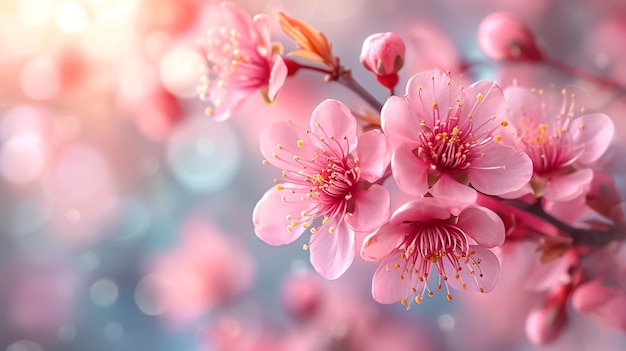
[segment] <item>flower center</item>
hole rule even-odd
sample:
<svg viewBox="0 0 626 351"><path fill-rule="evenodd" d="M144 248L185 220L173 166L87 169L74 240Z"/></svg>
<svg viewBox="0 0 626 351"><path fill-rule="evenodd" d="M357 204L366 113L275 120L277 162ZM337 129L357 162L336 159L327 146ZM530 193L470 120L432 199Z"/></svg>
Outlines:
<svg viewBox="0 0 626 351"><path fill-rule="evenodd" d="M517 122L519 126L518 131L522 147L531 159L533 163L534 172L540 176L548 176L555 172L560 172L566 167L572 164L582 153L584 146L574 144L571 122L575 116L575 106L574 95L568 96L572 99L569 101L567 93L564 89L562 92L563 98L562 106L558 112L550 112L544 107L542 116L530 116L522 113ZM577 127L584 131L584 124Z"/></svg>
<svg viewBox="0 0 626 351"><path fill-rule="evenodd" d="M408 279L415 295L414 301L420 304L424 295L433 296L434 292L429 288L428 282L430 273L433 266L436 268L439 278L436 289L441 291L445 285L447 299L452 300L448 282L451 273L454 280L460 280L462 290L467 287L466 283L460 273L464 265L470 269L469 276L475 276L475 266L478 270L478 275L482 277L480 270L480 259L475 257L475 251L471 249L466 234L454 224L458 218L452 217L447 220L437 220L426 223L420 222L410 222L412 232L406 235L405 239L398 248L400 252L400 262L404 261L403 265L397 262L393 268L400 271L399 279L403 280ZM452 269L454 272L447 272L446 269ZM403 299L402 304L406 305L407 301ZM479 286L479 292L484 290Z"/></svg>
<svg viewBox="0 0 626 351"><path fill-rule="evenodd" d="M421 146L414 150L414 154L423 160L430 163L430 166L433 171L450 170L461 170L469 168L468 158L472 144L468 142L464 142L465 137L457 125L450 131L444 131L438 132L434 131L425 134L421 134L422 142ZM434 129L443 129L441 124Z"/></svg>
<svg viewBox="0 0 626 351"><path fill-rule="evenodd" d="M297 214L287 214L288 230L292 231L298 225L308 228L313 225L311 232L315 233L322 226L328 225L331 219L339 219L332 225L339 225L346 215L354 212L354 202L352 193L360 178L360 170L358 166L358 160L349 154L350 146L347 137L336 138L326 133L321 126L317 125L323 136L317 135L310 131L306 131L307 141L301 139L296 142L297 148L290 148L277 144L278 151L274 157L288 164L288 168L282 171L282 178L275 179L277 189L282 191L286 190L290 193L282 198L282 202L311 202L310 208ZM330 225L327 230L332 233L337 229ZM321 219L321 225L314 225L315 221Z"/></svg>

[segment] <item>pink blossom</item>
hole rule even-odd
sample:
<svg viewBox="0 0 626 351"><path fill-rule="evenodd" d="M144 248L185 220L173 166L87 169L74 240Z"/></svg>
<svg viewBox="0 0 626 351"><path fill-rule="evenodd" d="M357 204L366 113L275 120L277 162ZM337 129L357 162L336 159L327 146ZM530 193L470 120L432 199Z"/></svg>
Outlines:
<svg viewBox="0 0 626 351"><path fill-rule="evenodd" d="M279 43L271 43L269 29L269 19L264 15L258 15L252 18L240 7L230 2L222 2L214 13L210 28L206 31L208 36L204 48L208 62L208 70L205 82L200 88L201 98L209 103L206 113L218 120L225 120L233 115L245 99L259 89L267 101L272 101L283 84L287 75L287 68L280 54L282 47Z"/></svg>
<svg viewBox="0 0 626 351"><path fill-rule="evenodd" d="M140 292L140 301L153 301L154 306L161 306L154 312L161 311L169 325L174 328L185 327L196 321L203 315L229 303L248 289L254 277L254 265L249 252L235 239L223 232L211 222L193 216L186 220L181 229L181 242L175 247L159 255L150 265L149 272L142 281Z"/></svg>
<svg viewBox="0 0 626 351"><path fill-rule="evenodd" d="M382 186L374 183L383 177L388 165L389 154L385 136L377 131L370 131L358 137L356 120L348 108L339 101L325 100L314 110L310 123L310 130L305 131L290 122L276 122L261 133L261 150L268 163L283 170L281 178L275 180L277 185L266 192L255 208L253 215L256 234L269 245L280 245L293 243L308 227L312 234L308 247L311 252L311 263L320 274L329 279L336 279L350 266L355 253L355 232L372 232L387 220L389 215L389 194Z"/></svg>
<svg viewBox="0 0 626 351"><path fill-rule="evenodd" d="M407 298L413 295L416 302L421 303L424 294L433 295L428 283L433 266L439 276L437 290L445 286L447 299L452 299L449 287L460 290L487 292L494 288L500 269L499 259L488 248L503 244L505 236L503 221L492 211L483 207L472 205L462 210L458 216L454 216L449 205L435 198L425 197L409 202L393 213L390 222L365 239L361 252L363 259L371 261L382 261L373 278L372 289L374 299L381 303L391 303L399 301L407 305Z"/></svg>
<svg viewBox="0 0 626 351"><path fill-rule="evenodd" d="M582 114L580 107L575 104L575 95L562 90L560 98L546 97L547 93L541 90L534 90L517 86L505 88L504 94L510 107L508 123L512 125L512 130L503 136L512 138L511 144L524 151L532 160L534 172L531 182L519 193L533 193L538 197L543 196L546 200L559 201L569 201L585 193L593 178L593 171L587 167L601 157L611 143L615 128L610 118L602 113Z"/></svg>
<svg viewBox="0 0 626 351"><path fill-rule="evenodd" d="M503 12L495 12L483 19L478 29L478 42L480 47L487 57L496 60L540 61L544 58L541 51L537 46L532 31L526 26L520 18L511 13Z"/></svg>
<svg viewBox="0 0 626 351"><path fill-rule="evenodd" d="M451 198L467 203L475 202L477 194L475 190L467 186L469 182L478 191L491 195L498 195L519 189L528 182L532 174L532 165L530 159L523 152L499 142L501 138L497 133L502 129L499 119L505 116L506 107L501 89L495 83L481 81L466 87L459 86L451 78L449 72L434 69L415 75L408 81L405 97L392 96L383 106L381 118L383 128L393 149L392 164L393 174L401 190L414 195L422 195L429 192L436 197Z"/></svg>
<svg viewBox="0 0 626 351"><path fill-rule="evenodd" d="M593 280L578 287L574 293L572 299L572 304L577 311L584 313L590 313L597 317L605 327L620 329L626 332L626 290L620 290L616 288L607 286L603 286L600 282Z"/></svg>

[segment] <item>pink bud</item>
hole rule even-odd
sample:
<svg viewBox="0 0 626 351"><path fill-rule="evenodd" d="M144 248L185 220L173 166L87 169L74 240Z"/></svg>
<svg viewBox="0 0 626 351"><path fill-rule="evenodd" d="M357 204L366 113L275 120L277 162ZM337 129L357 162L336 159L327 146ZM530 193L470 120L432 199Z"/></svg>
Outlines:
<svg viewBox="0 0 626 351"><path fill-rule="evenodd" d="M519 18L512 14L504 12L497 12L489 15L480 23L478 30L478 42L481 49L486 56L494 60L542 61L543 55L537 46L532 31Z"/></svg>
<svg viewBox="0 0 626 351"><path fill-rule="evenodd" d="M554 341L561 336L568 324L567 306L567 302L572 290L571 285L557 285L546 298L545 306L542 309L531 312L526 319L526 333L530 341L538 345L545 345Z"/></svg>
<svg viewBox="0 0 626 351"><path fill-rule="evenodd" d="M526 320L526 333L530 341L538 345L546 345L556 340L563 332L568 323L567 313L565 309L559 306L548 306L543 309L534 311L529 314Z"/></svg>
<svg viewBox="0 0 626 351"><path fill-rule="evenodd" d="M396 34L391 32L373 34L364 40L360 57L361 62L364 67L375 74L380 84L392 90L398 82L397 72L401 69L404 63L405 47L404 43L400 37Z"/></svg>

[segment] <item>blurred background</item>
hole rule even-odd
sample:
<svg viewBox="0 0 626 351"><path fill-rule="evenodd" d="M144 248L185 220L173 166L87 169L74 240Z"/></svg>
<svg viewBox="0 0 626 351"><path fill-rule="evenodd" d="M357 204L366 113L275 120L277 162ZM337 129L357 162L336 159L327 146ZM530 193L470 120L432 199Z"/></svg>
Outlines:
<svg viewBox="0 0 626 351"><path fill-rule="evenodd" d="M196 91L203 61L198 44L217 1L181 0L0 0L0 351L147 350L158 351L235 350L624 350L626 338L622 333L605 329L591 317L571 313L571 327L557 343L542 348L527 342L524 332L525 315L541 301L524 288L524 265L504 265L500 285L493 293L482 296L456 294L453 303L437 296L407 312L402 305L377 305L371 298L371 277L376 265L357 261L344 277L328 283L312 272L302 241L285 247L269 247L255 236L251 219L252 209L279 171L261 165L257 134L271 122L290 119L305 124L316 104L327 98L341 99L355 111L366 111L366 105L343 87L324 82L321 75L305 71L289 79L272 106L265 105L260 94L255 94L232 119L218 124L205 115ZM527 85L575 84L591 92L588 108L610 114L616 123L616 150L625 139L626 102L623 96L542 65L493 63L484 57L477 46L476 31L482 18L497 9L517 13L535 33L546 55L626 85L626 3L622 0L469 0L465 1L253 0L235 2L250 12L272 15L278 10L307 21L327 35L341 61L382 102L387 93L358 62L362 41L371 33L394 30L406 41L407 51L399 91L412 74L435 66L462 71L469 79L494 79L506 86L515 80ZM621 151L612 151L602 164L618 180L621 194L626 191ZM274 23L274 39L283 43L287 52L296 48Z"/></svg>

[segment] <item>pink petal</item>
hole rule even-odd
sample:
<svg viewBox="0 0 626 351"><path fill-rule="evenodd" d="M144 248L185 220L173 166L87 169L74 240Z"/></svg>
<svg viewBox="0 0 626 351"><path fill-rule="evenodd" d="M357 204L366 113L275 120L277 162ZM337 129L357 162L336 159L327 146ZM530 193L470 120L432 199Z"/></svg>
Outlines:
<svg viewBox="0 0 626 351"><path fill-rule="evenodd" d="M461 183L444 173L430 189L429 192L436 198L448 201L450 203L457 202L461 208L455 208L457 209L456 213L468 204L474 203L477 198L477 192L470 187Z"/></svg>
<svg viewBox="0 0 626 351"><path fill-rule="evenodd" d="M371 261L380 261L398 249L405 237L405 228L400 225L395 225L387 224L382 226L379 230L374 233L367 236L364 241L361 250L361 256L364 260Z"/></svg>
<svg viewBox="0 0 626 351"><path fill-rule="evenodd" d="M223 26L229 29L235 29L244 39L251 40L255 39L253 29L254 28L251 16L242 8L240 6L230 2L225 1L220 3L221 10L217 19L215 27L215 30L219 30Z"/></svg>
<svg viewBox="0 0 626 351"><path fill-rule="evenodd" d="M505 99L509 107L510 114L513 120L517 120L521 116L530 116L534 119L540 120L543 115L540 110L541 103L537 95L532 93L529 88L518 86L510 86L505 88L503 92ZM516 126L512 127L516 129Z"/></svg>
<svg viewBox="0 0 626 351"><path fill-rule="evenodd" d="M384 176L390 163L391 150L384 134L376 130L372 130L361 135L358 142L356 153L361 173L360 178L372 183L378 180Z"/></svg>
<svg viewBox="0 0 626 351"><path fill-rule="evenodd" d="M310 126L312 133L317 137L325 139L320 142L320 147L329 148L337 155L346 155L357 147L357 124L356 119L347 106L337 100L327 99L318 105L313 112L311 117Z"/></svg>
<svg viewBox="0 0 626 351"><path fill-rule="evenodd" d="M602 324L608 327L617 328L626 331L626 303L626 292L605 287L595 280L582 285L575 290L572 299L572 304L575 309L583 313L591 313L597 316L602 322Z"/></svg>
<svg viewBox="0 0 626 351"><path fill-rule="evenodd" d="M394 148L405 142L412 144L416 144L418 136L422 133L420 125L420 119L411 108L407 100L397 96L391 96L385 103L381 111L381 126L387 137L390 143Z"/></svg>
<svg viewBox="0 0 626 351"><path fill-rule="evenodd" d="M408 194L422 196L428 191L428 166L413 154L411 147L406 142L393 151L391 164L394 178L396 181L400 189Z"/></svg>
<svg viewBox="0 0 626 351"><path fill-rule="evenodd" d="M497 214L491 210L480 206L470 206L461 212L458 219L457 226L464 231L467 235L475 240L477 244L487 247L501 246L504 242L505 238L505 228L503 222Z"/></svg>
<svg viewBox="0 0 626 351"><path fill-rule="evenodd" d="M413 291L411 285L409 277L405 277L405 279L400 279L402 268L398 269L394 268L397 263L400 267L404 267L406 261L400 258L401 251L395 251L384 261L383 261L374 274L372 282L372 293L374 300L379 303L388 304L398 302L402 299L413 295ZM425 282L419 283L418 280L419 289L415 289L421 291Z"/></svg>
<svg viewBox="0 0 626 351"><path fill-rule="evenodd" d="M614 126L612 121L607 115L600 113L594 113L585 115L572 121L570 127L573 133L573 141L574 145L583 147L583 153L578 157L577 162L587 164L592 163L602 156L612 142L614 134Z"/></svg>
<svg viewBox="0 0 626 351"><path fill-rule="evenodd" d="M294 165L293 156L283 149L279 149L278 145L292 149L298 149L297 141L303 137L303 130L291 122L282 121L274 123L262 131L260 135L260 149L263 156L269 164L280 169L290 169L299 168L298 164Z"/></svg>
<svg viewBox="0 0 626 351"><path fill-rule="evenodd" d="M431 70L425 71L413 76L407 83L407 88L408 102L417 115L417 122L419 123L423 120L426 126L432 128L435 124L437 116L444 119L448 112L448 108L457 106L456 98L460 96L461 91L458 86L445 71L436 68Z"/></svg>
<svg viewBox="0 0 626 351"><path fill-rule="evenodd" d="M467 291L478 292L482 288L484 292L489 292L494 288L498 278L500 270L500 263L495 254L488 249L477 245L470 245L470 250L475 252L466 263L466 258L459 259L462 268L459 274L459 279L456 279L455 274L456 270L448 260L444 258L444 269L448 278L447 282L454 289ZM465 283L465 288L463 288L463 283Z"/></svg>
<svg viewBox="0 0 626 351"><path fill-rule="evenodd" d="M433 219L450 219L451 213L447 203L431 197L424 198L418 198L412 201L406 203L398 208L393 214L389 223L396 224L400 224L406 222L427 222Z"/></svg>
<svg viewBox="0 0 626 351"><path fill-rule="evenodd" d="M270 76L268 90L268 98L273 101L278 91L283 85L286 79L287 75L287 67L282 57L281 56L277 56L274 61Z"/></svg>
<svg viewBox="0 0 626 351"><path fill-rule="evenodd" d="M569 201L585 193L593 178L593 171L590 169L581 169L569 174L559 175L554 176L547 182L543 193L543 197L548 200L555 201Z"/></svg>
<svg viewBox="0 0 626 351"><path fill-rule="evenodd" d="M253 24L255 29L258 36L257 40L258 40L257 44L267 49L267 59L271 58L272 53L271 46L270 21L267 15L263 14L258 14L253 17Z"/></svg>
<svg viewBox="0 0 626 351"><path fill-rule="evenodd" d="M287 228L291 221L286 220L286 215L290 214L294 218L299 218L302 211L308 211L312 205L308 202L293 197L290 199L291 203L282 202L282 196L289 196L290 192L284 191L279 191L274 188L270 188L263 196L256 205L253 211L253 220L256 235L267 244L275 246L288 244L294 241L304 232L305 228L301 225L296 225L290 232Z"/></svg>
<svg viewBox="0 0 626 351"><path fill-rule="evenodd" d="M496 83L488 81L479 81L464 89L462 100L470 109L467 115L473 126L472 133L475 138L480 140L487 136L494 128L500 127L500 122L506 117L508 105L506 104L502 90Z"/></svg>
<svg viewBox="0 0 626 351"><path fill-rule="evenodd" d="M369 232L378 228L388 220L390 213L390 196L387 190L381 185L375 184L366 190L358 190L353 192L354 208L353 215L344 217L350 227L356 231Z"/></svg>
<svg viewBox="0 0 626 351"><path fill-rule="evenodd" d="M256 91L256 89L244 90L240 89L234 90L229 90L224 88L220 88L214 85L210 93L210 101L214 103L221 100L222 104L218 107L214 107L214 110L210 117L217 121L223 121L228 119L234 115L240 108L246 99Z"/></svg>
<svg viewBox="0 0 626 351"><path fill-rule="evenodd" d="M531 179L533 172L533 167L531 159L523 152L510 146L493 143L490 147L485 148L483 155L475 158L471 162L468 176L471 184L475 189L483 193L491 195L498 195L515 191L523 187Z"/></svg>
<svg viewBox="0 0 626 351"><path fill-rule="evenodd" d="M317 272L321 274L324 278L331 280L339 278L350 266L355 256L355 233L343 223L337 226L334 233L329 233L329 229L333 224L333 220L327 225L320 227L316 233L312 235L309 246L311 263Z"/></svg>

